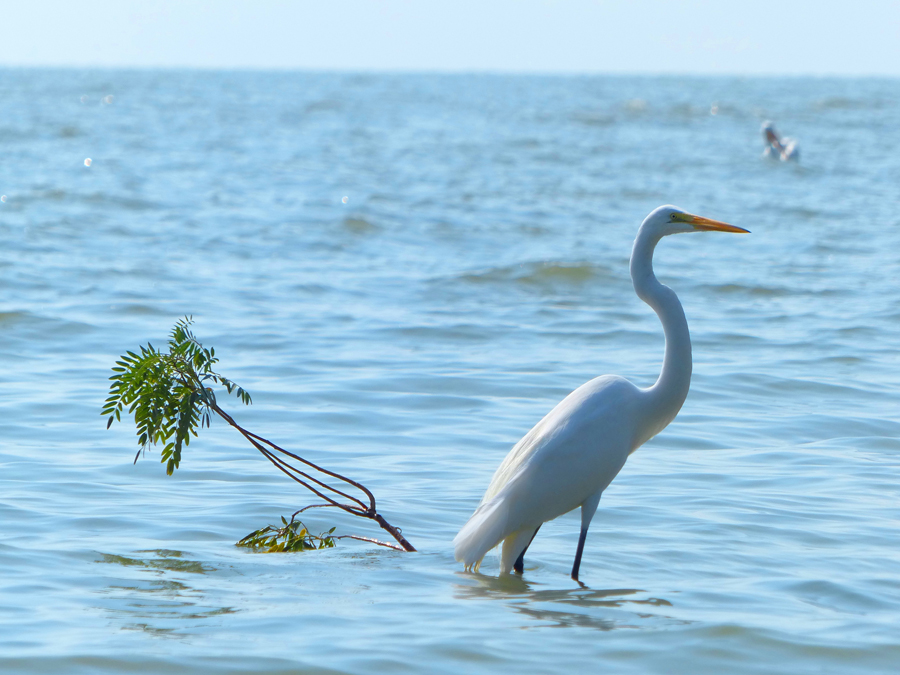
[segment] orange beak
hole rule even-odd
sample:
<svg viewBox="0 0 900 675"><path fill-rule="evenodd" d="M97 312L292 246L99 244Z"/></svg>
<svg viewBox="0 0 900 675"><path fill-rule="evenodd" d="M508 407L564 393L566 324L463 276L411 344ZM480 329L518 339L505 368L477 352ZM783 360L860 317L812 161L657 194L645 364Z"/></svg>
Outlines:
<svg viewBox="0 0 900 675"><path fill-rule="evenodd" d="M716 231L736 233L749 233L749 230L722 222L690 214L677 214L677 220L693 225L696 230L705 231Z"/></svg>

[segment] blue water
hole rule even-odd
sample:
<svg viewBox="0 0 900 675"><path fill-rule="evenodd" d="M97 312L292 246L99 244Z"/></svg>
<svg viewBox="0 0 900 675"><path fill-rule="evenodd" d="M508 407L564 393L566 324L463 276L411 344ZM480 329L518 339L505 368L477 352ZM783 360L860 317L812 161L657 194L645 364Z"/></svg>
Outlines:
<svg viewBox="0 0 900 675"><path fill-rule="evenodd" d="M900 327L900 84L897 80L449 76L149 71L1 70L0 80L0 433L0 671L15 673L574 673L889 673L900 663L900 359L896 345ZM497 464L517 439L573 388L600 373L618 373L645 387L658 374L664 339L656 316L633 295L626 265L642 217L664 202L751 229L753 234L668 237L656 251L656 274L679 294L692 329L695 366L690 396L675 422L635 454L605 494L588 538L579 586L568 578L580 523L576 512L544 526L529 551L524 577L497 578L497 554L487 556L481 574L465 574L449 543L477 504ZM345 539L325 552L258 555L233 546L247 533L313 501L222 423L202 431L171 478L152 451L133 465L137 437L126 423L107 429L99 413L115 357L148 341L161 346L176 319L192 313L197 335L221 357L220 370L252 392L254 405L227 407L246 427L370 486L382 511L420 551L409 555ZM759 127L764 118L801 142L801 164L764 162ZM371 524L320 509L303 515L312 530L382 536Z"/></svg>

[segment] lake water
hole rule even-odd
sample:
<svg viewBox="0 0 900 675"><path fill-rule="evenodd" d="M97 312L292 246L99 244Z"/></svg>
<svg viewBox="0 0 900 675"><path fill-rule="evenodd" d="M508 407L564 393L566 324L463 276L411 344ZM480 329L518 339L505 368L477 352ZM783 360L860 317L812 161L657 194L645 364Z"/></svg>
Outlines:
<svg viewBox="0 0 900 675"><path fill-rule="evenodd" d="M376 75L149 71L1 70L0 80L0 391L0 671L14 673L786 673L888 673L900 669L900 84L898 80ZM658 374L664 341L657 317L634 296L627 270L631 243L644 215L664 203L749 228L753 234L668 237L656 250L656 272L684 303L695 346L692 391L676 421L634 455L604 495L589 535L579 585L568 577L580 527L577 512L545 525L529 550L524 577L498 578L496 551L474 575L454 561L450 541L477 504L494 470L514 442L574 387L610 371L646 387ZM221 422L202 431L171 478L153 450L133 465L137 444L130 421L107 430L99 413L115 357L148 341L161 347L176 319L193 314L196 334L220 356L220 370L251 391L253 406L226 405L244 426L370 486L384 514L420 551L407 554L348 540L322 553L258 554L233 546L246 533L314 501ZM763 161L760 125L765 118L802 144L798 165ZM310 528L381 537L374 524L325 510L304 513Z"/></svg>

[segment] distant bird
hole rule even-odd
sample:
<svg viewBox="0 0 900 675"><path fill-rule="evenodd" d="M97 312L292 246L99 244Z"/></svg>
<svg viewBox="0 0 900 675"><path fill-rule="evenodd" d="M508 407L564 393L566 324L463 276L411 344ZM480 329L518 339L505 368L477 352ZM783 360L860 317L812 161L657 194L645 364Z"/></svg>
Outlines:
<svg viewBox="0 0 900 675"><path fill-rule="evenodd" d="M763 123L761 130L766 145L763 155L766 157L782 161L798 161L800 153L797 141L788 137L780 138L775 130L773 125L769 120Z"/></svg>
<svg viewBox="0 0 900 675"><path fill-rule="evenodd" d="M500 574L523 571L525 552L542 524L581 506L581 531L571 575L577 581L588 528L604 490L621 470L630 454L674 420L688 393L692 369L690 334L683 310L675 293L656 279L651 265L656 244L666 235L698 231L749 232L743 228L689 214L672 206L661 206L647 216L640 227L632 249L630 270L635 293L655 311L660 318L666 338L664 362L656 384L643 390L622 377L611 375L600 376L575 389L515 445L497 469L478 508L454 539L455 559L465 564L466 571L477 571L485 554L503 541Z"/></svg>

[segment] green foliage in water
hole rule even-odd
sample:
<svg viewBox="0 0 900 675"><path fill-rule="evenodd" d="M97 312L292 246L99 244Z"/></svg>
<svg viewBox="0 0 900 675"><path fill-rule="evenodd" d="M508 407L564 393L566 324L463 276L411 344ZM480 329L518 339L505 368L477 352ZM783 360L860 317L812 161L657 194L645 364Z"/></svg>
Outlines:
<svg viewBox="0 0 900 675"><path fill-rule="evenodd" d="M150 344L139 347L140 353L129 351L118 360L112 370L110 391L100 414L109 416L107 428L116 420L120 420L123 409L134 415L140 449L135 459L151 445L163 444L161 461L166 464L167 475L171 475L180 464L183 447L189 445L191 436L197 436L197 429L204 424L209 427L210 411L217 411L216 396L210 385L220 385L230 394L235 394L246 406L251 403L251 396L232 381L212 370L217 361L214 349L205 349L189 329L193 319L186 317L177 322L170 335L168 353L157 350Z"/></svg>
<svg viewBox="0 0 900 675"><path fill-rule="evenodd" d="M322 549L335 546L334 527L319 535L313 535L303 523L293 517L289 523L282 515L282 528L270 525L255 531L240 540L236 545L253 549L262 552L289 552Z"/></svg>

